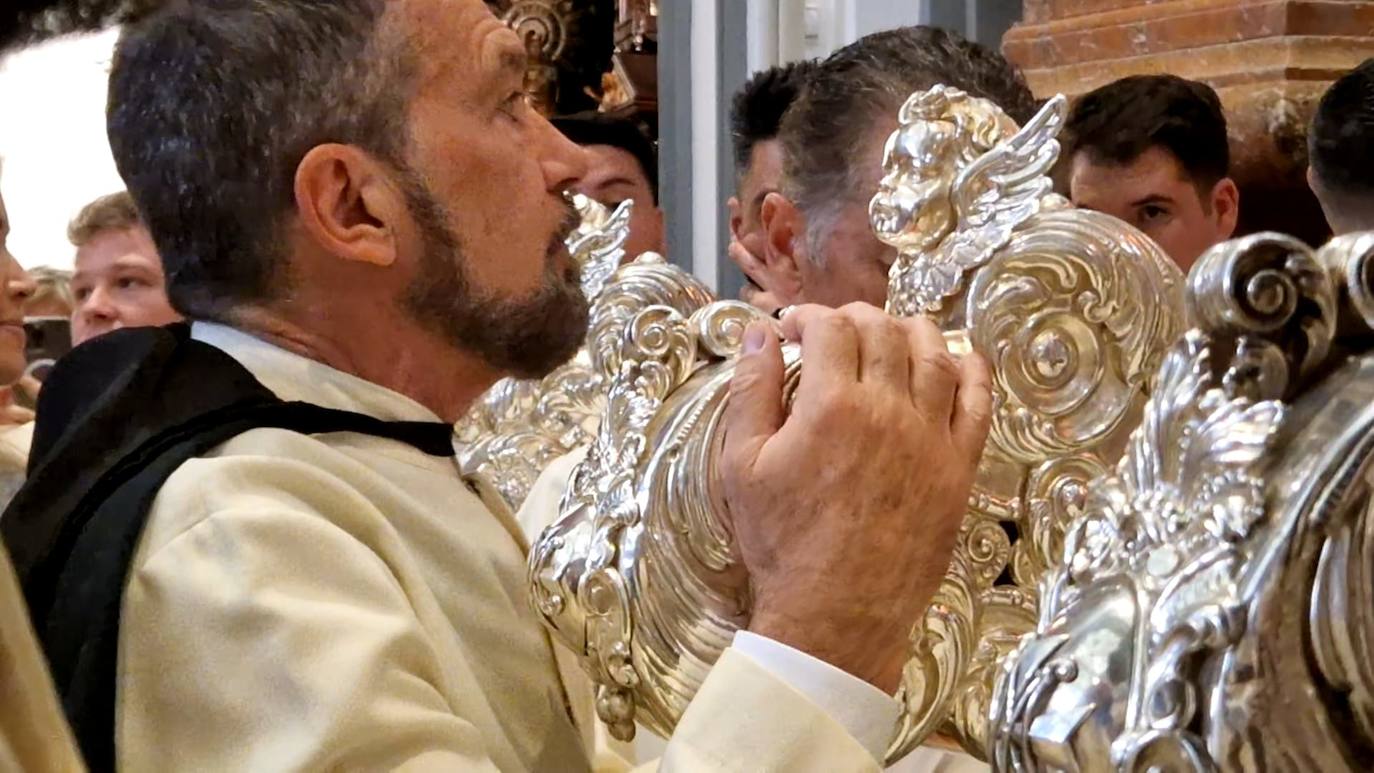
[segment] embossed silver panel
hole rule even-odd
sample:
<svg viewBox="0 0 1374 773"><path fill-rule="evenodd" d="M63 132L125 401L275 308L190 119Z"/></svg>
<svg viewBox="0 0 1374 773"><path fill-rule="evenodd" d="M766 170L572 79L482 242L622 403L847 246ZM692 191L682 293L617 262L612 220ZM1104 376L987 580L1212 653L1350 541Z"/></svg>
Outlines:
<svg viewBox="0 0 1374 773"><path fill-rule="evenodd" d="M1072 209L1050 192L1046 173L1058 155L1056 136L1066 111L1062 98L1054 99L1020 132L994 105L939 86L911 97L887 146L883 184L870 209L876 232L902 252L892 271L889 307L897 314L928 313L953 335L966 334L995 366L994 428L949 576L916 629L902 696L907 708L890 753L897 757L945 725L970 747L981 750L997 658L1037 621L1038 584L1062 550L1063 533L1085 498L1086 482L1112 467L1136 423L1163 352L1182 330L1182 278L1152 242L1113 218ZM738 303L675 306L620 288L631 266L607 282L605 296L626 299L615 316L592 332L594 367L608 390L606 409L587 458L577 470L557 523L541 537L530 558L535 603L558 638L579 652L599 686L599 714L620 738L631 735L635 718L660 732L669 731L736 630L747 625L751 600L713 473L719 421L741 330L757 313ZM794 378L801 364L789 346L789 372Z"/></svg>
<svg viewBox="0 0 1374 773"><path fill-rule="evenodd" d="M1069 532L1062 563L1049 574L1038 627L1004 663L992 710L991 754L997 769L1024 771L1370 770L1374 763L1374 670L1370 666L1374 546L1370 491L1374 476L1374 355L1371 351L1374 234L1338 238L1316 253L1297 241L1277 234L1260 234L1213 247L1190 274L1189 299L1196 326L1168 354L1144 417L1114 475L1091 484L1085 511Z"/></svg>

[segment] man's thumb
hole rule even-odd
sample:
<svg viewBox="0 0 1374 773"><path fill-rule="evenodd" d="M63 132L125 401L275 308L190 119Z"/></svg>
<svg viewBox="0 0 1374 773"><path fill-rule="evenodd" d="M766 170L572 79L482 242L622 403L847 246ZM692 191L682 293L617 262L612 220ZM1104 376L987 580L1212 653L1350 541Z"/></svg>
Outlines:
<svg viewBox="0 0 1374 773"><path fill-rule="evenodd" d="M784 367L780 341L767 322L754 322L745 330L743 346L730 386L724 419L724 457L737 463L752 464L764 443L780 429L785 419L783 403Z"/></svg>

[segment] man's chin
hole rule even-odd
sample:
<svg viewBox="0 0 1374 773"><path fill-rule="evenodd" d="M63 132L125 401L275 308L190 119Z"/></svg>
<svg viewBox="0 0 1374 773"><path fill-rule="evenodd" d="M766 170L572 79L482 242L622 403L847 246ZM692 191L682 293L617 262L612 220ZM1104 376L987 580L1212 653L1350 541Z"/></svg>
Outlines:
<svg viewBox="0 0 1374 773"><path fill-rule="evenodd" d="M544 377L572 359L585 341L589 323L590 304L576 281L562 288L559 303L546 305L540 323L523 332L523 340L510 353L506 369L516 378L535 379Z"/></svg>

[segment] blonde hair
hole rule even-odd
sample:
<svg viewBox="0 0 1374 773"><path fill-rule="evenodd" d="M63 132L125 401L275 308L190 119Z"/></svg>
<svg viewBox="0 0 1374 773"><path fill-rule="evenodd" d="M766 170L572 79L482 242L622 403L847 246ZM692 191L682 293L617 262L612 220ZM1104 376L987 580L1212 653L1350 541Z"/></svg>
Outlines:
<svg viewBox="0 0 1374 773"><path fill-rule="evenodd" d="M121 191L98 198L86 205L71 222L68 227L68 237L72 244L79 248L88 243L98 235L110 231L118 231L144 226L132 197L127 191Z"/></svg>
<svg viewBox="0 0 1374 773"><path fill-rule="evenodd" d="M36 287L35 292L25 303L25 307L35 307L46 302L56 303L66 309L65 316L70 316L75 307L75 299L70 284L72 277L71 272L48 266L38 266L26 272Z"/></svg>

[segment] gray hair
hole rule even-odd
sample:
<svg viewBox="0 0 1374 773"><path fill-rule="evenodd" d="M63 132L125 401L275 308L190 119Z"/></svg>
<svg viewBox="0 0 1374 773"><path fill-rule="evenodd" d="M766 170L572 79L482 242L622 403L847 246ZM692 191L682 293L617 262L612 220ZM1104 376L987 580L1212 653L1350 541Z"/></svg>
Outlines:
<svg viewBox="0 0 1374 773"><path fill-rule="evenodd" d="M290 278L285 266L284 231L294 207L294 176L300 161L313 146L333 142L355 145L390 163L403 162L407 136L406 111L412 89L413 58L402 34L383 23L385 0L175 0L125 29L117 47L111 72L107 124L113 156L163 260L171 305L191 318L227 319L237 305L272 300L288 291Z"/></svg>
<svg viewBox="0 0 1374 773"><path fill-rule="evenodd" d="M1021 74L997 52L936 27L912 26L870 34L832 54L810 73L800 95L784 115L779 133L784 155L782 192L807 216L805 237L811 261L824 263L824 245L837 217L850 205L864 204L874 191L864 189L866 182L877 177L877 170L864 168L860 162L868 156L863 151L880 121L887 115L894 119L899 108L912 93L941 83L993 101L1020 124L1034 114L1035 101Z"/></svg>

